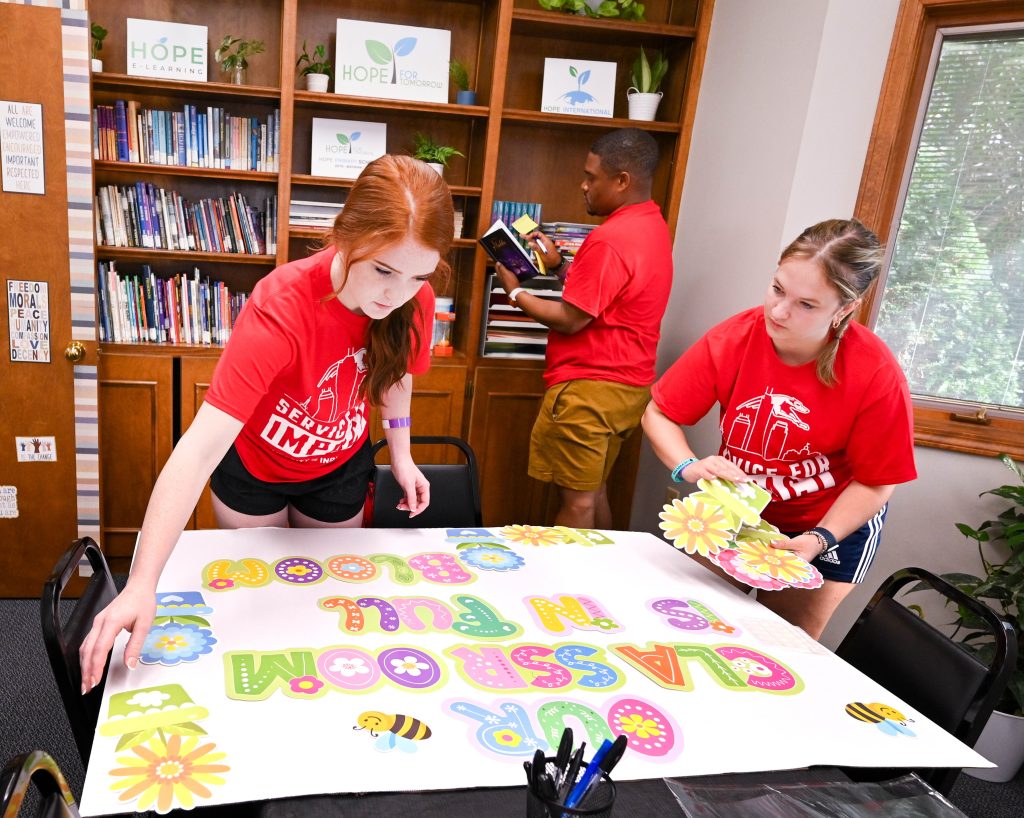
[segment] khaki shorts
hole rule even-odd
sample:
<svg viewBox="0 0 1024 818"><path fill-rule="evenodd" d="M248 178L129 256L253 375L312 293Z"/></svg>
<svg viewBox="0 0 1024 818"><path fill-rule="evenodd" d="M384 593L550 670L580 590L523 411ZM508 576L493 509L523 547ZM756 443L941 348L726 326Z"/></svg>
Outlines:
<svg viewBox="0 0 1024 818"><path fill-rule="evenodd" d="M546 391L532 431L528 474L533 478L576 491L597 491L607 479L623 443L638 426L650 398L650 387L636 387L613 382L589 380L573 380L554 385Z"/></svg>

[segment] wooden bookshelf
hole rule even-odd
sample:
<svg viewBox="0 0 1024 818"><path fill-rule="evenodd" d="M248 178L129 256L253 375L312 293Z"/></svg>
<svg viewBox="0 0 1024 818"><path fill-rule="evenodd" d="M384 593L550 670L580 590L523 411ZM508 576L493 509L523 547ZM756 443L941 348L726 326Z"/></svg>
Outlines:
<svg viewBox="0 0 1024 818"><path fill-rule="evenodd" d="M320 228L288 225L290 200L343 201L353 181L310 175L310 136L313 117L357 119L387 123L389 152L410 152L413 135L419 130L464 152L444 173L465 226L449 257L453 272L438 293L455 298L454 355L436 359L429 375L417 379L414 406L417 434L453 434L470 439L481 462L485 523L542 521L552 507L552 492L526 479L523 457L535 408L543 392L542 363L483 356L484 327L489 300L486 255L473 239L488 227L494 199L541 202L545 220L590 222L578 190L588 146L600 133L620 127L642 127L657 139L663 155L653 192L674 231L714 0L647 0L645 22L585 18L541 9L535 0L389 0L235 0L204 4L150 0L140 12L114 0L90 0L90 18L111 30L101 53L106 71L92 75L93 104L135 99L143 106L171 110L183 105L216 105L235 115L255 116L281 109L279 173L94 161L96 185L142 181L178 189L187 197L221 197L239 189L255 205L276 194L278 203L277 252L273 255L223 254L96 246L97 260L116 260L120 270L133 273L146 263L162 277L197 269L246 292L273 267L310 253L324 234ZM388 100L306 91L294 65L303 41L326 44L333 63L337 17L450 29L453 55L468 64L477 95L476 105L456 105L453 87L447 104ZM208 26L211 57L206 84L126 76L125 20L129 15ZM539 111L544 57L612 60L618 64L614 119L547 114ZM103 344L100 356L139 357L131 372L172 363L178 423L161 423L178 437L193 416L219 353L218 349L151 344ZM638 122L625 118L629 69L640 45L665 51L671 63L657 122ZM217 43L227 34L264 40L266 52L251 58L246 85L229 84L211 55ZM626 528L636 464L635 452L626 452L613 475L616 524ZM104 509L120 539L137 524L109 505L124 487L103 482ZM117 474L157 474L162 463L141 463ZM103 421L105 429L134 422L127 414ZM110 402L124 412L125 402Z"/></svg>

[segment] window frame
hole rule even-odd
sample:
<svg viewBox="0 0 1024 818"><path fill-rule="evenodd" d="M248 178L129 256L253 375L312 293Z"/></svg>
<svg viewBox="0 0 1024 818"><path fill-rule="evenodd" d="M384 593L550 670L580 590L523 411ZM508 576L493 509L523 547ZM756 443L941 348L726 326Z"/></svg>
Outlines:
<svg viewBox="0 0 1024 818"><path fill-rule="evenodd" d="M904 192L916 153L916 143L923 114L923 97L937 61L939 39L945 29L966 29L1024 23L1024 3L1020 0L901 0L855 208L855 217L876 231L881 241L890 246L898 225L897 210L904 198ZM990 457L1003 452L1024 460L1024 413L989 411L983 405L914 396L915 444ZM882 281L872 288L857 317L860 322L871 325L879 307Z"/></svg>

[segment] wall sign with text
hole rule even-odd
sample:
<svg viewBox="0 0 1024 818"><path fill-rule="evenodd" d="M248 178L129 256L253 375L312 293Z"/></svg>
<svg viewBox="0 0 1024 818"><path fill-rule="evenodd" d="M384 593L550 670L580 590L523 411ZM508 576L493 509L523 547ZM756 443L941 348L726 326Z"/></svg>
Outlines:
<svg viewBox="0 0 1024 818"><path fill-rule="evenodd" d="M566 114L609 118L613 116L616 64L612 62L545 58L541 111L547 113Z"/></svg>
<svg viewBox="0 0 1024 818"><path fill-rule="evenodd" d="M371 122L312 118L311 174L335 178L356 179L367 164L386 153L386 124Z"/></svg>
<svg viewBox="0 0 1024 818"><path fill-rule="evenodd" d="M127 49L126 54L128 75L201 82L207 81L208 44L208 30L206 26L180 24L170 22L127 18Z"/></svg>
<svg viewBox="0 0 1024 818"><path fill-rule="evenodd" d="M448 99L448 86L451 33L445 30L342 19L337 19L337 35L335 93L357 96L446 103Z"/></svg>
<svg viewBox="0 0 1024 818"><path fill-rule="evenodd" d="M2 169L2 188L4 192L39 194L45 194L43 130L43 113L41 104L12 101L0 101L0 165Z"/></svg>
<svg viewBox="0 0 1024 818"><path fill-rule="evenodd" d="M48 305L48 282L17 280L7 280L10 342L10 360L20 362L46 363L50 361L50 319Z"/></svg>

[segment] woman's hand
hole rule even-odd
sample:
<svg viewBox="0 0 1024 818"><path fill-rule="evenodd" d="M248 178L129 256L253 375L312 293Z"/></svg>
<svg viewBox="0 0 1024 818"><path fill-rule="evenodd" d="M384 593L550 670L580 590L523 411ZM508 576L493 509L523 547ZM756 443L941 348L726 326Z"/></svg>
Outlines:
<svg viewBox="0 0 1024 818"><path fill-rule="evenodd" d="M402 489L405 498L396 505L399 510L406 510L410 512L410 518L418 515L428 507L430 500L430 484L419 469L411 459L399 460L393 460L392 467L392 473L396 481Z"/></svg>
<svg viewBox="0 0 1024 818"><path fill-rule="evenodd" d="M155 589L142 586L135 588L129 584L109 605L94 618L92 628L79 649L82 679L82 694L86 693L98 684L102 677L106 660L118 635L123 630L130 632L131 636L124 652L124 664L132 670L137 664L143 645L156 613L156 602Z"/></svg>
<svg viewBox="0 0 1024 818"><path fill-rule="evenodd" d="M821 553L821 542L817 537L811 534L802 534L795 537L774 541L770 544L777 549L791 551L810 563Z"/></svg>
<svg viewBox="0 0 1024 818"><path fill-rule="evenodd" d="M690 464L679 475L688 482L695 483L700 479L709 479L720 478L736 482L747 482L750 478L736 464L726 458L717 455L707 457Z"/></svg>

